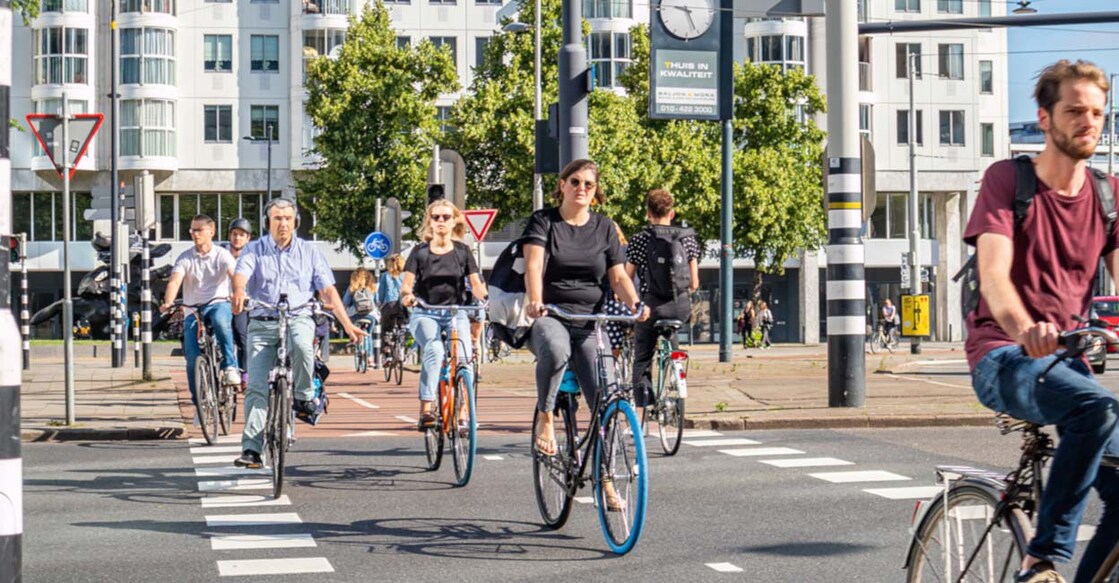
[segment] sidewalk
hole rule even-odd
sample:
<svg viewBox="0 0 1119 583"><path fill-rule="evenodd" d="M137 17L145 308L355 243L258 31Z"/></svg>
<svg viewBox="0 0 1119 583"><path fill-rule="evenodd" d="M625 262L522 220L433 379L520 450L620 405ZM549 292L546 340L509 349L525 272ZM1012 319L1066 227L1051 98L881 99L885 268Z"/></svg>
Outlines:
<svg viewBox="0 0 1119 583"><path fill-rule="evenodd" d="M961 344L926 343L922 355L910 355L906 344L895 354L866 355L866 399L863 408L828 407L827 345L779 345L769 350L735 348L733 362L719 363L717 345L689 346L691 358L688 380L687 418L690 426L723 429L920 426L991 423L992 414L977 402L969 383ZM62 359L32 355L32 369L24 372L20 399L23 441L162 439L185 438L189 429L189 401L182 403L185 393L182 357L157 355L153 359L153 382L142 381L139 367L112 368L108 356L75 358L76 426L66 427ZM522 419L535 397L532 356L520 350L502 363L485 364L478 408L489 412L516 401L514 418ZM355 376L346 357L333 357L331 364L341 381L350 378L383 395L380 370L369 376ZM415 373L406 372L405 394L414 399ZM915 373L917 362L927 366L929 361L941 361L942 369Z"/></svg>

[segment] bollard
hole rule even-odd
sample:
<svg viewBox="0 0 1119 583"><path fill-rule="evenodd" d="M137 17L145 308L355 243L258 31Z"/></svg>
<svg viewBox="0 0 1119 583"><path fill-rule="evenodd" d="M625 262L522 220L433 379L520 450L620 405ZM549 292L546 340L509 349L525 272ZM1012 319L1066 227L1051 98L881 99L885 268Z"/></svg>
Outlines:
<svg viewBox="0 0 1119 583"><path fill-rule="evenodd" d="M151 325L152 321L151 314L150 257L149 231L144 228L141 232L142 237L141 302L141 324L142 348L142 378L146 381L152 381L151 363Z"/></svg>
<svg viewBox="0 0 1119 583"><path fill-rule="evenodd" d="M141 350L140 318L139 312L133 312L132 325L134 344L134 368L140 366Z"/></svg>
<svg viewBox="0 0 1119 583"><path fill-rule="evenodd" d="M22 339L22 370L30 370L30 324L29 326L30 313L28 303L28 272L26 250L26 233L21 233L17 235L20 241L21 294L20 303L20 332Z"/></svg>
<svg viewBox="0 0 1119 583"><path fill-rule="evenodd" d="M375 368L379 369L382 365L381 334L381 328L380 321L376 319L373 329L373 349L375 361Z"/></svg>

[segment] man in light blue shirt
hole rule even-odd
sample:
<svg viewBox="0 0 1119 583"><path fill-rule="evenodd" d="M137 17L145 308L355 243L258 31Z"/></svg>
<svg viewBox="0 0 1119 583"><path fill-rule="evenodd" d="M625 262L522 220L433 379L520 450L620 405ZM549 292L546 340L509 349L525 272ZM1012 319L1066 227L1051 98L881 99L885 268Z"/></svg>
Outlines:
<svg viewBox="0 0 1119 583"><path fill-rule="evenodd" d="M357 343L364 334L351 323L335 288L333 273L321 251L296 236L298 210L292 200L276 197L265 206L269 233L249 245L238 260L233 281L233 309L238 314L244 309L246 297L272 304L278 303L281 294L286 294L289 306L300 307L289 322L290 331L289 342L293 379L294 406L298 413L312 414L317 408L312 382L314 323L311 307L303 305L311 301L315 291L319 292L325 304L333 306L333 312L353 342ZM259 468L263 466L260 455L263 445L262 435L267 416L268 376L274 363L279 342L279 324L274 311L257 306L250 311L248 353L248 386L245 398L245 426L242 439L243 455L234 462L238 467Z"/></svg>

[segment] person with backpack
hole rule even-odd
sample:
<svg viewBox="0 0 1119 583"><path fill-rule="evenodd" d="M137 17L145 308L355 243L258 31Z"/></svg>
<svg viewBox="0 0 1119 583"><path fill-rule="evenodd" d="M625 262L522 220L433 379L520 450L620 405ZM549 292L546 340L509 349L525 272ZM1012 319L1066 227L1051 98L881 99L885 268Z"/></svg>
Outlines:
<svg viewBox="0 0 1119 583"><path fill-rule="evenodd" d="M449 200L440 199L431 203L426 210L419 234L424 242L414 248L406 261L401 289L401 303L406 307L416 306L416 298L422 299L431 306L464 305L468 302L465 282L469 281L472 295L483 303L487 300L487 290L479 275L479 269L469 248L462 242L466 229L464 215ZM442 362L446 354L440 335L454 325L461 339L470 338L470 326L466 311L457 313L453 321L449 312L415 307L409 321L409 329L423 358L419 382L420 416L418 424L421 431L434 425L436 419L432 411ZM472 355L472 342L463 342L459 356L465 364L468 374Z"/></svg>
<svg viewBox="0 0 1119 583"><path fill-rule="evenodd" d="M358 267L351 275L349 286L343 297L343 305L354 324L370 333L379 317L376 303L377 287L374 283L372 274L362 267ZM368 355L368 364L373 367L373 355Z"/></svg>
<svg viewBox="0 0 1119 583"><path fill-rule="evenodd" d="M965 346L974 389L980 401L989 408L1038 425L1056 424L1060 438L1036 516L1037 525L1015 580L1020 582L1065 581L1053 564L1070 561L1075 550L1078 531L1090 488L1095 488L1103 500L1102 521L1080 560L1076 581L1089 581L1119 538L1119 469L1098 466L1103 454L1118 455L1119 398L1095 379L1082 358L1062 360L1054 366L1061 332L1078 327L1074 317L1088 313L1101 256L1115 280L1118 262L1119 234L1115 226L1114 179L1094 173L1086 164L1095 152L1104 125L1108 75L1090 62L1062 60L1042 70L1034 89L1040 129L1045 133L1045 148L1031 162L1028 158L996 162L985 171L977 200L964 235L965 242L975 246L978 281L975 310L965 301L967 337ZM973 276L966 279L963 294L970 299Z"/></svg>

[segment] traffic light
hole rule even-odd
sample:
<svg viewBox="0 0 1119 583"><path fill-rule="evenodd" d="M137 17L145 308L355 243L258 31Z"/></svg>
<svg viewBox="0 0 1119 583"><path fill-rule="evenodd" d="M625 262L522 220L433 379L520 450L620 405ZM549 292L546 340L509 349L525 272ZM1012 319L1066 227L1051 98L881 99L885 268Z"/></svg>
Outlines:
<svg viewBox="0 0 1119 583"><path fill-rule="evenodd" d="M445 198L445 188L443 184L430 184L427 189L427 204L429 205L435 201L440 200Z"/></svg>
<svg viewBox="0 0 1119 583"><path fill-rule="evenodd" d="M10 263L14 264L20 262L20 248L19 239L16 235L9 236L10 258Z"/></svg>
<svg viewBox="0 0 1119 583"><path fill-rule="evenodd" d="M411 212L402 210L398 199L391 197L385 203L382 207L381 226L381 230L390 238L392 245L392 253L401 253L403 246L403 237L412 231L410 228L404 225L404 221L411 216Z"/></svg>

